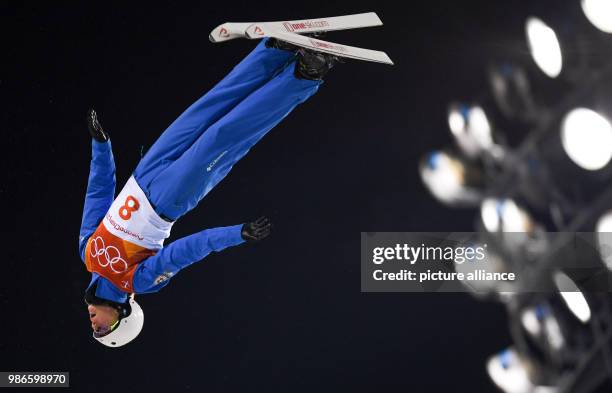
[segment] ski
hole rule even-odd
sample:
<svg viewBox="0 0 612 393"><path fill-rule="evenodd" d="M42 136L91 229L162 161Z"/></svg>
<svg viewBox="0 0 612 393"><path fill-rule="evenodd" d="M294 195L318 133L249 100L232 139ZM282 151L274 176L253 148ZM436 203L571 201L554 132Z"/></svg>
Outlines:
<svg viewBox="0 0 612 393"><path fill-rule="evenodd" d="M218 26L212 30L209 36L210 41L214 43L222 42L238 38L246 38L245 31L252 23L236 23L228 22Z"/></svg>
<svg viewBox="0 0 612 393"><path fill-rule="evenodd" d="M255 22L255 24L265 23L268 26L291 33L308 33L351 29L378 26L383 24L375 12L365 13L322 18L272 22ZM210 33L209 37L210 41L216 43L238 38L247 38L246 31L248 27L254 24L254 22L240 23L227 22L218 26Z"/></svg>
<svg viewBox="0 0 612 393"><path fill-rule="evenodd" d="M349 58L366 61L375 62L393 65L393 62L385 52L344 45L287 32L277 28L273 25L265 23L254 24L247 28L246 33L247 37L253 39L265 37L272 37L292 44L298 46L321 52L332 54L341 57Z"/></svg>

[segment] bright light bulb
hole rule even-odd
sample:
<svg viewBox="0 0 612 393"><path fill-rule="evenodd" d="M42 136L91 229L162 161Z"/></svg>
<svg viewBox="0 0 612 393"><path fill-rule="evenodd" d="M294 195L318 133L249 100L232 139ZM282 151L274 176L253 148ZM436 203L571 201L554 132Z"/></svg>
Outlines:
<svg viewBox="0 0 612 393"><path fill-rule="evenodd" d="M612 270L612 211L608 211L599 219L596 226L598 247L600 256L602 260L609 270Z"/></svg>
<svg viewBox="0 0 612 393"><path fill-rule="evenodd" d="M533 17L528 17L526 24L526 30L527 38L531 54L538 67L549 77L554 78L558 76L562 69L562 57L560 45L554 30L547 25L540 19Z"/></svg>
<svg viewBox="0 0 612 393"><path fill-rule="evenodd" d="M480 148L485 150L490 148L493 143L490 124L484 111L480 106L474 106L469 111L468 120L470 132Z"/></svg>
<svg viewBox="0 0 612 393"><path fill-rule="evenodd" d="M463 116L458 109L454 108L449 111L448 118L449 127L452 133L456 135L461 134L465 129L466 124Z"/></svg>
<svg viewBox="0 0 612 393"><path fill-rule="evenodd" d="M428 156L426 164L421 168L421 175L424 182L435 197L445 203L454 203L464 192L464 169L461 163L443 152L438 151L432 153Z"/></svg>
<svg viewBox="0 0 612 393"><path fill-rule="evenodd" d="M526 215L516 204L513 200L508 199L503 202L502 210L503 230L506 232L523 232L528 230Z"/></svg>
<svg viewBox="0 0 612 393"><path fill-rule="evenodd" d="M596 27L602 31L608 33L612 33L612 2L609 0L582 0L581 5L584 13L589 21Z"/></svg>
<svg viewBox="0 0 612 393"><path fill-rule="evenodd" d="M556 351L560 350L565 344L565 340L562 332L558 322L553 316L549 316L544 319L544 329L548 344Z"/></svg>
<svg viewBox="0 0 612 393"><path fill-rule="evenodd" d="M612 157L612 126L607 119L592 110L585 108L576 108L569 112L564 118L562 122L561 137L563 147L568 156L578 165L584 169L589 170L598 170L606 166Z"/></svg>
<svg viewBox="0 0 612 393"><path fill-rule="evenodd" d="M585 297L574 282L565 274L559 271L555 272L553 279L560 292L560 294L568 308L576 318L578 318L581 322L586 323L590 320L591 314L591 310Z"/></svg>
<svg viewBox="0 0 612 393"><path fill-rule="evenodd" d="M521 322L526 331L530 333L533 336L538 336L541 332L541 321L539 320L537 310L534 308L528 308L521 313Z"/></svg>
<svg viewBox="0 0 612 393"><path fill-rule="evenodd" d="M596 227L597 232L608 232L612 233L612 211L609 211L603 215L599 220Z"/></svg>
<svg viewBox="0 0 612 393"><path fill-rule="evenodd" d="M534 387L533 383L529 379L528 372L524 363L513 348L508 348L500 353L491 357L487 362L486 369L492 381L503 391L507 393L529 393L533 391Z"/></svg>
<svg viewBox="0 0 612 393"><path fill-rule="evenodd" d="M484 225L488 232L497 232L499 229L500 220L498 208L499 203L498 200L491 198L486 198L483 202L481 206L481 218Z"/></svg>

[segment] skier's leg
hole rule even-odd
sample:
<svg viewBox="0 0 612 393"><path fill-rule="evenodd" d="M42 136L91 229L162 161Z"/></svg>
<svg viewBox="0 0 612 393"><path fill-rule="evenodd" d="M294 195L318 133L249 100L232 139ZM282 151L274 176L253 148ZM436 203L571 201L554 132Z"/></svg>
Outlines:
<svg viewBox="0 0 612 393"><path fill-rule="evenodd" d="M177 219L196 206L199 201L221 180L225 177L235 163L247 153L252 146L285 117L299 104L303 102L315 93L322 81L299 79L294 76L294 66L287 67L278 75L241 102L227 114L208 128L204 134L178 159L171 164L150 183L150 199L160 213L172 219Z"/></svg>
<svg viewBox="0 0 612 393"><path fill-rule="evenodd" d="M265 39L221 81L212 89L193 104L169 126L148 151L135 170L134 174L142 188L146 188L152 179L156 177L158 173L183 154L208 127L227 113L241 101L271 79L289 62L296 56L293 52L266 46L266 40Z"/></svg>

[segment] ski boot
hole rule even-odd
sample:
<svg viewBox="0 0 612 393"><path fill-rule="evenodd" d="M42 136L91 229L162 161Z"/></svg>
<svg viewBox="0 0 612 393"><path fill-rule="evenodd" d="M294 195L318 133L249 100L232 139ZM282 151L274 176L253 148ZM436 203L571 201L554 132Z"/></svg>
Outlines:
<svg viewBox="0 0 612 393"><path fill-rule="evenodd" d="M340 59L336 56L325 53L302 48L297 50L298 58L296 62L294 74L299 79L318 80L322 80L329 71Z"/></svg>

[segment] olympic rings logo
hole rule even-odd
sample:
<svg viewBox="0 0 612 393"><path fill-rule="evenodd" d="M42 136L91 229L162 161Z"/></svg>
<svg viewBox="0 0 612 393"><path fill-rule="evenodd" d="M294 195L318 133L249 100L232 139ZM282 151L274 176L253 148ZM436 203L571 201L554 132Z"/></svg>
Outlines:
<svg viewBox="0 0 612 393"><path fill-rule="evenodd" d="M137 199L130 195L126 199L124 205L119 208L119 216L124 220L129 220L131 217L132 212L137 211L139 208L139 203Z"/></svg>
<svg viewBox="0 0 612 393"><path fill-rule="evenodd" d="M98 236L92 240L90 248L90 254L92 258L97 258L98 262L101 267L109 267L111 271L118 274L127 271L128 265L126 261L121 256L119 250L115 247L110 245L106 247L103 238ZM102 255L104 260L104 261L99 260Z"/></svg>

